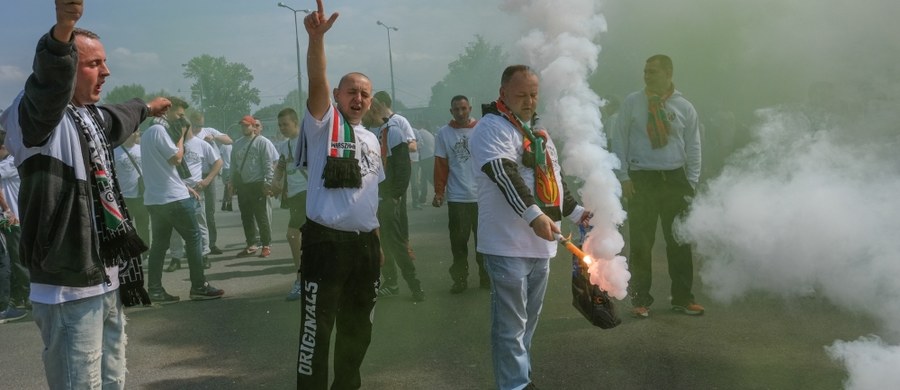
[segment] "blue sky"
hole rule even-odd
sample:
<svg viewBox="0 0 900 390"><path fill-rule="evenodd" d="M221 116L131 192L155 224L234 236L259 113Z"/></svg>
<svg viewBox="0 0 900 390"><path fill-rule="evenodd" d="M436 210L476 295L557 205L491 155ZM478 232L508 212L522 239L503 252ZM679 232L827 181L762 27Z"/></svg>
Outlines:
<svg viewBox="0 0 900 390"><path fill-rule="evenodd" d="M119 85L137 83L152 91L163 89L176 93L188 90L189 84L182 76L182 67L190 58L203 54L223 56L230 62L239 62L249 66L255 78L252 85L261 91L262 105L277 103L285 94L296 88L296 54L293 13L276 5L279 1L221 0L155 0L151 1L87 0L85 13L78 25L98 33L104 43L112 73L104 87L106 92ZM484 35L491 43L514 42L520 31L514 18L500 12L497 1L462 0L448 1L395 0L389 1L355 0L325 0L326 13L338 11L341 15L326 40L329 63L329 78L333 80L351 70L362 71L373 79L376 89L390 89L387 31L375 21L398 27L399 31L391 32L397 98L411 106L427 105L430 88L446 74L448 64L458 57L476 34ZM4 12L0 13L0 53L0 106L7 106L21 88L30 70L35 43L56 21L51 0L16 0L14 6L4 3ZM284 0L293 9L316 8L315 0ZM305 32L301 23L299 27L305 75Z"/></svg>

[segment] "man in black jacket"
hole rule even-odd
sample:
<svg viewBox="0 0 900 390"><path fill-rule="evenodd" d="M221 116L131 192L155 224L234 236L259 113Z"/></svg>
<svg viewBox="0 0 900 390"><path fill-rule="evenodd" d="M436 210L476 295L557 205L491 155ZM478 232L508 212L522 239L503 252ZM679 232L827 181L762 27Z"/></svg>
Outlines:
<svg viewBox="0 0 900 390"><path fill-rule="evenodd" d="M148 115L162 115L169 107L168 99L158 98L146 104L138 98L120 105L97 106L104 81L109 74L104 48L96 34L75 27L83 12L83 0L56 0L56 25L38 42L32 74L26 82L24 91L0 117L0 122L8 130L6 146L14 157L21 177L19 210L21 223L21 259L31 271L33 314L44 341L43 361L49 388L125 388L125 342L123 305L150 304L143 286L140 256L147 247L137 235L129 217L115 177L112 149L125 141Z"/></svg>

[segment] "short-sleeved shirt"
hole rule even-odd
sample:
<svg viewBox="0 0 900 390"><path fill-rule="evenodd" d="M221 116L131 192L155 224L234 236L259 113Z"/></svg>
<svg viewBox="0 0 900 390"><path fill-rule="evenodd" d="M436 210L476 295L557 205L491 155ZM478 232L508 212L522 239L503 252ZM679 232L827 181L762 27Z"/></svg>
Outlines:
<svg viewBox="0 0 900 390"><path fill-rule="evenodd" d="M115 170L123 197L128 198L136 198L140 197L139 190L139 180L142 174L141 165L141 148L137 143L129 147L122 145L114 150L114 158Z"/></svg>
<svg viewBox="0 0 900 390"><path fill-rule="evenodd" d="M185 184L193 188L197 186L203 179L203 173L210 171L215 162L221 158L217 149L196 136L184 142L184 159L191 174L190 178L184 179Z"/></svg>
<svg viewBox="0 0 900 390"><path fill-rule="evenodd" d="M475 181L475 174L472 170L470 140L474 128L454 128L447 125L439 130L435 139L434 156L446 159L448 163L449 171L445 193L445 198L450 202L477 202L477 185Z"/></svg>
<svg viewBox="0 0 900 390"><path fill-rule="evenodd" d="M288 197L292 197L299 193L307 190L308 186L307 178L304 171L295 164L287 163L285 169L285 173L287 180L287 193ZM293 160L298 143L298 137L294 137L286 140L280 143L276 147L279 155L279 159L283 159L289 162Z"/></svg>

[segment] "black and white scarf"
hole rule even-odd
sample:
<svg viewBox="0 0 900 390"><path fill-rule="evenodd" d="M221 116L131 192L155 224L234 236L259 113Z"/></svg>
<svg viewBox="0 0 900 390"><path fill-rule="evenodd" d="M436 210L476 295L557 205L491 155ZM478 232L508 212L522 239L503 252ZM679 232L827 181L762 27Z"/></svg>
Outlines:
<svg viewBox="0 0 900 390"><path fill-rule="evenodd" d="M100 114L95 106L87 106L96 132L96 139L92 133L91 128L82 116L77 113L73 105L69 104L67 111L83 135L82 142L88 153L88 166L89 170L87 180L91 187L94 213L93 227L99 239L99 256L105 267L119 266L119 292L123 305L130 306L150 303L149 296L143 286L143 275L141 254L148 249L146 245L137 234L125 204L112 164L107 163L114 160L101 124Z"/></svg>

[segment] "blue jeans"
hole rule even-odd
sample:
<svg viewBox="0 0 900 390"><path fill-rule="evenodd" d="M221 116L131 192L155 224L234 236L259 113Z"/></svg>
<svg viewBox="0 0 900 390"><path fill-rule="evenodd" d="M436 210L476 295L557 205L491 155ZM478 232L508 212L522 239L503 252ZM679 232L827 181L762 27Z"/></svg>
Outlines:
<svg viewBox="0 0 900 390"><path fill-rule="evenodd" d="M169 248L172 230L177 231L185 241L185 256L187 260L192 288L202 287L205 282L201 250L201 234L197 218L196 211L200 207L197 200L192 197L162 205L147 205L151 220L152 236L148 259L149 267L148 292L158 292L164 290L161 282L163 265L166 252Z"/></svg>
<svg viewBox="0 0 900 390"><path fill-rule="evenodd" d="M524 388L530 381L531 364L530 357L530 349L532 338L538 322L546 290L549 273L549 258L523 258L507 257L485 254L484 266L491 280L491 340L493 365L497 387L502 390L516 390Z"/></svg>
<svg viewBox="0 0 900 390"><path fill-rule="evenodd" d="M45 349L42 355L45 373L50 389L124 389L126 372L125 350L126 338L124 330L126 321L122 305L117 291L111 291L106 294L58 304L33 303L33 318L40 330Z"/></svg>

